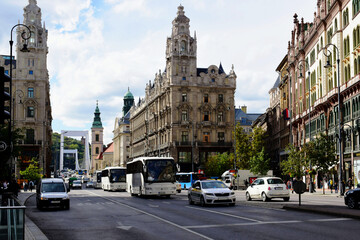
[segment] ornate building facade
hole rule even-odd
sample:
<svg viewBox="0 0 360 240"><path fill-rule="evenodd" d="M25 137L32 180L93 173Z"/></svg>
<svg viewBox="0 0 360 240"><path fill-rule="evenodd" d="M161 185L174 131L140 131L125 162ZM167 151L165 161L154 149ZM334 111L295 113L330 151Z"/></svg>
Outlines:
<svg viewBox="0 0 360 240"><path fill-rule="evenodd" d="M357 179L355 183L359 181L358 173L360 169L360 147L359 134L356 123L360 116L360 12L360 1L354 0L317 0L317 11L314 15L313 22L305 23L303 19L298 20L298 16L294 14L294 29L291 34L291 38L289 42L287 58L287 68L283 68L280 72L283 83L290 84L290 94L286 87L282 88L282 93L290 97L288 102L291 113L291 136L295 145L300 146L314 137L320 132L326 132L336 143L338 155L339 153L338 135L339 113L341 120L340 124L343 131L342 137L343 167L344 180L350 177ZM338 96L338 89L340 89L340 100ZM339 67L336 66L339 59Z"/></svg>
<svg viewBox="0 0 360 240"><path fill-rule="evenodd" d="M153 82L149 81L145 89L145 97L136 104L130 110L131 148L131 158L142 156L172 156L180 166L182 171L196 171L203 166L209 155L221 152L233 152L232 132L234 128L234 95L236 87L236 76L233 67L227 75L221 64L218 66L212 65L206 68L197 68L197 45L196 32L192 38L190 34L189 18L184 15L184 6L179 6L176 18L172 21L172 35L166 39L166 71L157 73Z"/></svg>
<svg viewBox="0 0 360 240"><path fill-rule="evenodd" d="M113 161L112 166L126 166L126 162L129 160L130 146L130 136L131 138L130 129L130 109L134 103L134 98L132 94L128 88L128 92L125 95L123 101L124 101L123 112L123 117L115 119L115 123L113 133Z"/></svg>
<svg viewBox="0 0 360 240"><path fill-rule="evenodd" d="M19 168L17 168L16 173L18 175L19 170L24 170L28 161L34 158L38 161L40 166L43 170L43 174L50 176L51 153L52 119L50 96L50 89L49 76L47 66L47 60L48 48L47 44L48 32L41 20L41 10L37 5L36 0L29 0L29 4L24 9L23 20L23 24L29 27L31 31L31 37L27 40L28 52L24 52L20 51L26 41L21 38L21 34L28 31L25 27L19 26L16 30L16 59L13 60L12 75L12 107L11 112L13 120L14 128L22 129L22 134L26 137L22 141L15 143L21 147L22 151L21 156L16 156L21 163ZM0 65L5 66L5 71L10 75L10 56L1 56Z"/></svg>

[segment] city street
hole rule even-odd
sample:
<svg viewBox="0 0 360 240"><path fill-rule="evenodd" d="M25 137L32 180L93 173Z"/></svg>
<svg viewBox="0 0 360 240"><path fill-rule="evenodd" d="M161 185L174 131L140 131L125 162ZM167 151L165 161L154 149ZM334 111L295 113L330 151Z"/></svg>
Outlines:
<svg viewBox="0 0 360 240"><path fill-rule="evenodd" d="M146 198L132 197L126 192L106 192L102 190L88 189L70 191L71 203L70 210L48 209L40 211L36 208L35 196L30 197L26 203L27 207L26 214L43 232L50 239L183 239L297 239L301 238L334 239L343 238L345 232L347 239L358 239L358 232L359 220L350 219L318 214L286 210L282 209L283 200L275 200L265 203L261 201L245 202L244 191L236 191L238 201L236 207L220 206L201 207L197 205L193 206L188 205L186 190L170 199L156 197ZM337 204L343 209L343 199L335 196L311 195L304 194L303 199L303 204L326 204L330 201L332 205ZM287 204L298 204L295 193Z"/></svg>

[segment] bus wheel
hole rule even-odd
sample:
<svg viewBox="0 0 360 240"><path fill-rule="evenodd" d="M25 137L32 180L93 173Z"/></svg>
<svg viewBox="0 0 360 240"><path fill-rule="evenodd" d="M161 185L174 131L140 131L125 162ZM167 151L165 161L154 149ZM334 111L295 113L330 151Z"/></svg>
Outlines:
<svg viewBox="0 0 360 240"><path fill-rule="evenodd" d="M133 192L131 186L130 188L130 192L131 196L135 196L135 194Z"/></svg>

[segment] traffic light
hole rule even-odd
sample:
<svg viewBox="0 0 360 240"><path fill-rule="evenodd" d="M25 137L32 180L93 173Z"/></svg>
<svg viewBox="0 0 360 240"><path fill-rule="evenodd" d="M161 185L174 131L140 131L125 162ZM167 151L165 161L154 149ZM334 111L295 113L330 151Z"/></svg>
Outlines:
<svg viewBox="0 0 360 240"><path fill-rule="evenodd" d="M5 102L10 100L11 99L10 94L8 91L5 91L5 82L10 82L10 77L6 74L5 73L4 67L0 67L0 124L3 124L5 119L10 119L10 111L7 111L5 106Z"/></svg>

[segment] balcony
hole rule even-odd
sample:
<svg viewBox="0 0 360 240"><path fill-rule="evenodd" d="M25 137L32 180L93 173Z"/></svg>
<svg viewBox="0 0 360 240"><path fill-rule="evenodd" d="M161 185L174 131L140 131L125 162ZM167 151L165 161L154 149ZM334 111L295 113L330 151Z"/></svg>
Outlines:
<svg viewBox="0 0 360 240"><path fill-rule="evenodd" d="M185 141L177 142L176 140L175 145L176 146L191 146L192 144L192 142L190 141Z"/></svg>
<svg viewBox="0 0 360 240"><path fill-rule="evenodd" d="M222 121L220 122L218 122L218 126L221 127L225 127L226 125L226 123Z"/></svg>
<svg viewBox="0 0 360 240"><path fill-rule="evenodd" d="M234 144L231 142L197 142L198 147L199 146L214 147L230 147Z"/></svg>

